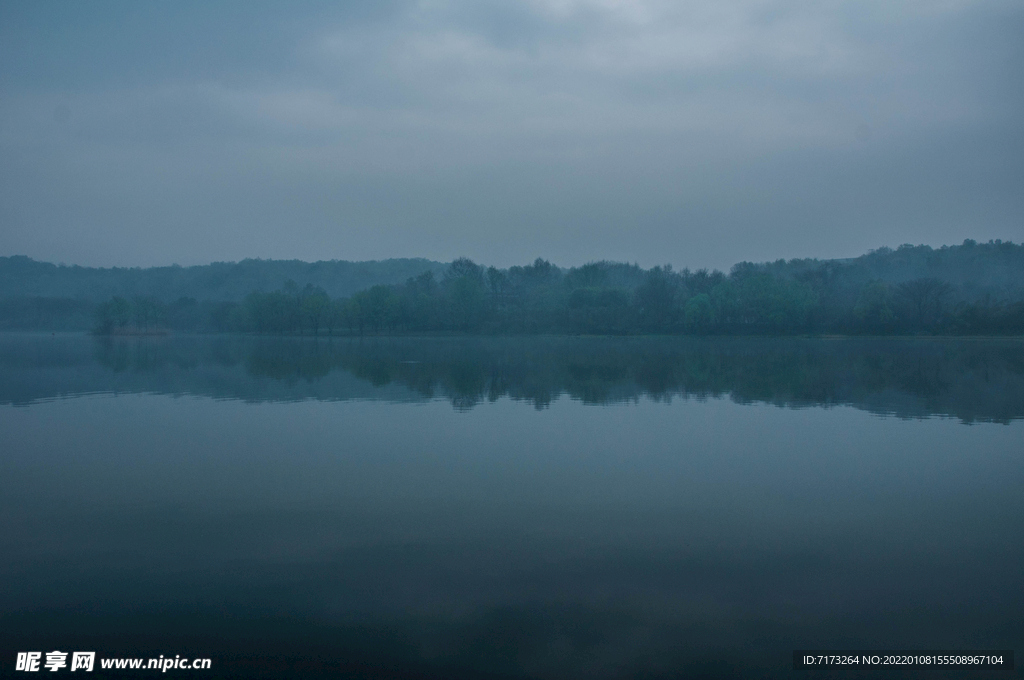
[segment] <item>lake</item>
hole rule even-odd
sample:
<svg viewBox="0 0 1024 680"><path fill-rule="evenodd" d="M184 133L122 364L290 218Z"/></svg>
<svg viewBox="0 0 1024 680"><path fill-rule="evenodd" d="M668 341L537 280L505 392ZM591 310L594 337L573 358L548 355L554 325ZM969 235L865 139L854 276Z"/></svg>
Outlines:
<svg viewBox="0 0 1024 680"><path fill-rule="evenodd" d="M793 649L1024 649L1024 341L1018 339L852 338L267 338L231 336L101 339L77 335L0 334L0 613L5 665L22 650L95 650L100 657L176 655L212 658L212 669L195 676L500 678L825 677L792 671Z"/></svg>

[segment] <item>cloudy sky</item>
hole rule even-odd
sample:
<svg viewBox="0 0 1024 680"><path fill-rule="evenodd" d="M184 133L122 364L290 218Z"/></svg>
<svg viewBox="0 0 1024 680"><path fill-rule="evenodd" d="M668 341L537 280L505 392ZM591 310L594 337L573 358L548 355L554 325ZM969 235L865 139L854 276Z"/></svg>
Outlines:
<svg viewBox="0 0 1024 680"><path fill-rule="evenodd" d="M1001 0L707 0L440 0L325 3L187 2L0 2L0 254L91 265L193 264L250 257L360 260L402 256L449 260L462 255L502 267L543 257L565 266L601 259L726 268L738 260L855 256L877 246L1024 238L1024 2Z"/></svg>

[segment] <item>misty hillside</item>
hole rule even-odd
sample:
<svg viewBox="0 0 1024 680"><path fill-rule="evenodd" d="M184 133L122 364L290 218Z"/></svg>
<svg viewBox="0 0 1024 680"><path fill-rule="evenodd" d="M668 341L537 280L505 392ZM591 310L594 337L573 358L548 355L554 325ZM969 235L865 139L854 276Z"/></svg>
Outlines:
<svg viewBox="0 0 1024 680"><path fill-rule="evenodd" d="M345 297L379 284L398 285L429 270L439 279L449 265L421 258L355 262L333 260L309 263L296 260L247 259L236 263L215 263L188 267L106 268L57 265L33 260L24 256L0 257L0 298L56 298L100 302L115 296L127 297L150 296L168 302L184 297L198 300L239 302L252 291L265 292L278 289L288 280L321 288L331 297ZM982 244L968 240L958 246L903 245L896 249L883 247L856 258L836 259L794 259L763 263L738 263L732 271L760 271L777 277L800 280L827 279L832 287L856 289L873 280L894 284L922 278L934 278L950 284L957 298L970 301L988 296L1000 300L1024 299L1024 246L997 240ZM565 270L569 287L599 286L631 290L643 283L647 272L636 265L607 261Z"/></svg>
<svg viewBox="0 0 1024 680"><path fill-rule="evenodd" d="M309 263L296 260L272 260L248 259L235 263L217 263L188 267L174 266L143 268L99 268L57 265L36 261L24 256L0 257L0 298L64 298L99 303L114 296L131 297L146 296L169 302L183 297L204 301L241 301L249 292L275 290L289 280L320 287L332 296L345 296L379 284L397 284L428 271L438 274L444 270L445 264L419 258L356 262L332 260Z"/></svg>
<svg viewBox="0 0 1024 680"><path fill-rule="evenodd" d="M904 245L895 250L883 247L856 258L836 260L798 259L759 264L741 263L737 268L754 268L776 276L797 279L826 279L835 287L855 290L872 281L898 284L917 279L937 279L949 284L955 299L972 302L988 296L996 300L1018 300L1024 298L1024 246L998 240L980 244L968 239L961 246L945 246L934 249L925 245Z"/></svg>
<svg viewBox="0 0 1024 680"><path fill-rule="evenodd" d="M651 267L603 261L565 269L539 258L531 264L498 270L461 258L447 265L426 260L392 260L356 263L255 260L190 267L111 269L57 266L21 257L0 258L0 329L93 330L105 334L175 330L189 332L316 333L412 333L697 334L786 334L819 333L880 334L1018 334L1024 331L1024 246L996 240L981 244L969 240L958 246L879 248L860 257L840 260L793 259L766 263L740 262L728 272Z"/></svg>

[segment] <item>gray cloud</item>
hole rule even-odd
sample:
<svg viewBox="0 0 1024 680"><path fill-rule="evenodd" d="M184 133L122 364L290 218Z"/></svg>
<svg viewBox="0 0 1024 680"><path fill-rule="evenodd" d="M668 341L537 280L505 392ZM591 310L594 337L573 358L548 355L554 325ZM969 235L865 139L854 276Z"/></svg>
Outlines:
<svg viewBox="0 0 1024 680"><path fill-rule="evenodd" d="M89 264L191 263L251 256L357 259L415 255L447 260L462 254L504 266L542 255L565 265L601 258L722 268L740 259L854 255L878 245L1024 237L1024 136L1021 132L1024 9L1012 2L955 0L947 2L695 2L552 0L510 3L424 1L268 8L250 3L137 8L135 3L67 7L74 17L45 6L5 6L0 53L0 213L6 253Z"/></svg>

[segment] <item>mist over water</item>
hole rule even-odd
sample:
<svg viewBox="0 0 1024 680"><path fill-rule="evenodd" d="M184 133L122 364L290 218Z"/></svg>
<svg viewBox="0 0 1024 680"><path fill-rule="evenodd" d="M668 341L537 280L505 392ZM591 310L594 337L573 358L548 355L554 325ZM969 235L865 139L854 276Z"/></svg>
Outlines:
<svg viewBox="0 0 1024 680"><path fill-rule="evenodd" d="M1024 563L1024 461L1020 456L1024 346L1017 340L711 340L544 338L343 340L232 337L102 340L79 336L19 336L0 338L0 514L4 521L0 619L10 649L94 649L105 656L179 653L209 657L224 674L348 674L352 677L660 677L788 674L793 648L1022 648L1020 564Z"/></svg>

